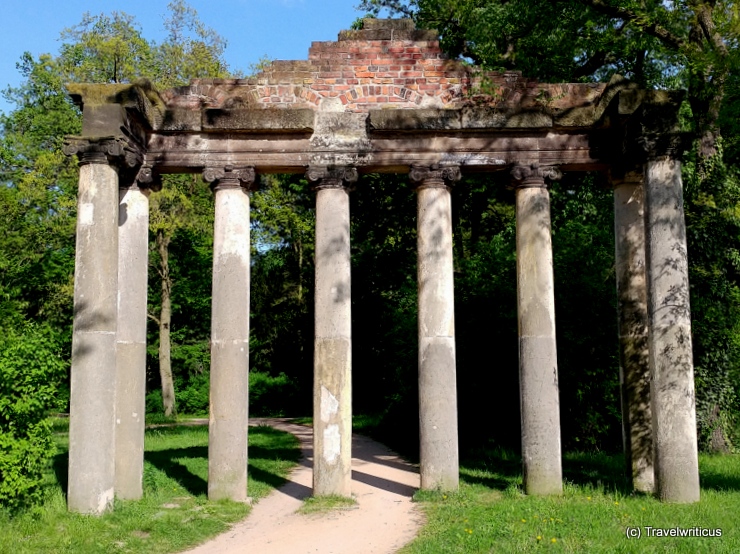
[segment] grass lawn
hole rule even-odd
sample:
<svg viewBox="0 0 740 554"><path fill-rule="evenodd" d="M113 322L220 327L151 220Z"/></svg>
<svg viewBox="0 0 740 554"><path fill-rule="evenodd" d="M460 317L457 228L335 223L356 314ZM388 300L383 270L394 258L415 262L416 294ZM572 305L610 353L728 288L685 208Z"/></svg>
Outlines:
<svg viewBox="0 0 740 554"><path fill-rule="evenodd" d="M43 506L11 518L0 511L0 554L41 553L155 553L176 552L199 543L227 529L230 524L243 518L249 511L249 506L231 502L207 503L207 426L180 426L155 428L146 431L144 481L144 500L136 502L117 501L113 512L100 517L84 516L67 512L64 493L67 477L68 441L64 422L55 425L58 451L47 474L46 497ZM300 456L297 439L292 435L266 427L249 427L249 495L256 499L264 496L273 488L280 485Z"/></svg>
<svg viewBox="0 0 740 554"><path fill-rule="evenodd" d="M740 553L740 455L700 456L702 491L701 502L693 505L674 505L661 503L651 497L631 495L622 477L623 457L600 454L566 454L564 462L565 490L563 497L528 497L522 493L520 458L498 451L481 451L461 468L461 487L458 493L446 495L435 492L418 492L415 497L426 514L428 523L414 542L402 550L402 554L554 552L613 553L671 552L676 553ZM648 537L647 526L655 528L691 528L722 529L721 538L663 537ZM639 529L642 538L626 538L629 527Z"/></svg>

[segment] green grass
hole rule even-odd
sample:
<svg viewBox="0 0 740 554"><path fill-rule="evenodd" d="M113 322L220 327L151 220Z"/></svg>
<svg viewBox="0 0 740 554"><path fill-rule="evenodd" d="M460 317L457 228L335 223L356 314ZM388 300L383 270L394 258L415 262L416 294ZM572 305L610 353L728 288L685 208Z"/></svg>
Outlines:
<svg viewBox="0 0 740 554"><path fill-rule="evenodd" d="M461 485L459 493L419 492L415 497L426 514L428 522L416 540L400 552L407 554L461 553L572 552L595 553L669 552L682 553L740 553L740 531L737 523L740 512L740 456L701 456L702 499L700 503L689 505L665 504L645 495L631 495L622 476L622 456L609 456L602 454L566 454L564 461L565 489L563 497L529 497L522 493L520 459L500 451L479 452L461 468ZM688 528L699 527L722 530L722 538L646 537L645 526L668 528ZM643 534L640 539L626 537L627 527L639 527Z"/></svg>
<svg viewBox="0 0 740 554"><path fill-rule="evenodd" d="M59 449L46 476L46 497L43 505L13 518L0 511L0 554L43 553L153 553L176 552L199 543L225 530L248 513L249 506L232 502L207 502L207 427L177 426L147 429L144 477L144 499L137 502L116 501L113 512L100 517L84 516L67 512L65 498L68 441L65 433L55 435ZM282 484L286 475L299 459L298 441L294 436L268 427L251 427L249 431L249 495L256 499L264 496L273 488Z"/></svg>
<svg viewBox="0 0 740 554"><path fill-rule="evenodd" d="M296 512L305 515L320 513L324 513L332 511L354 509L357 505L356 499L352 498L335 495L329 495L325 496L310 497L305 500L302 505Z"/></svg>

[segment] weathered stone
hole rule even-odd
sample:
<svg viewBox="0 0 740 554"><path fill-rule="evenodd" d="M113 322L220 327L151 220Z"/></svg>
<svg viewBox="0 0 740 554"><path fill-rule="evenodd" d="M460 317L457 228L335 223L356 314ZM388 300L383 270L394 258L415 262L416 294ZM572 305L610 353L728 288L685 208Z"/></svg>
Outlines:
<svg viewBox="0 0 740 554"><path fill-rule="evenodd" d="M422 489L458 490L459 485L459 469L456 380L456 356L455 345L451 198L449 185L461 178L460 169L456 166L412 167L410 178L417 186L417 219L419 360L420 477Z"/></svg>
<svg viewBox="0 0 740 554"><path fill-rule="evenodd" d="M309 109L208 109L203 111L202 120L202 127L203 131L214 130L223 130L249 132L279 132L284 133L291 132L311 132L314 127L314 111Z"/></svg>
<svg viewBox="0 0 740 554"><path fill-rule="evenodd" d="M680 161L665 156L648 161L645 172L646 228L646 260L648 291L649 347L653 428L655 447L655 483L657 496L663 501L685 503L696 502L700 498L695 402L694 375L689 298L688 268Z"/></svg>
<svg viewBox="0 0 740 554"><path fill-rule="evenodd" d="M367 114L348 113L318 112L315 116L314 133L310 140L311 144L314 148L329 149L349 149L360 152L372 149L367 134Z"/></svg>
<svg viewBox="0 0 740 554"><path fill-rule="evenodd" d="M405 109L397 110L374 110L369 112L369 126L374 131L416 131L461 129L462 125L460 110L433 109L421 109L415 110Z"/></svg>
<svg viewBox="0 0 740 554"><path fill-rule="evenodd" d="M613 179L614 189L615 247L620 357L620 373L623 437L626 465L634 490L651 494L654 489L652 423L650 396L650 381L648 341L647 289L645 269L644 197L641 172Z"/></svg>
<svg viewBox="0 0 740 554"><path fill-rule="evenodd" d="M316 195L315 314L314 386L314 457L313 492L315 496L332 495L351 496L351 485L352 390L351 383L352 351L351 344L351 274L349 200L346 184L357 179L357 172L352 168L311 168L307 176L318 188Z"/></svg>
<svg viewBox="0 0 740 554"><path fill-rule="evenodd" d="M164 113L160 127L155 130L162 131L201 131L202 113L199 111L183 108L168 108Z"/></svg>
<svg viewBox="0 0 740 554"><path fill-rule="evenodd" d="M80 167L75 265L74 312L72 347L69 447L69 477L67 499L70 511L99 515L112 507L114 495L115 465L114 457L117 307L118 275L118 176L116 170L103 159L98 163L85 163Z"/></svg>
<svg viewBox="0 0 740 554"><path fill-rule="evenodd" d="M211 342L208 492L209 500L228 499L239 502L247 502L247 448L248 402L250 261L250 204L248 190L254 179L254 170L250 168L207 169L205 179L212 181L215 195L214 243Z"/></svg>
<svg viewBox="0 0 740 554"><path fill-rule="evenodd" d="M516 234L521 412L524 487L527 494L546 495L562 493L562 476L559 399L555 328L554 289L549 192L545 185L545 178L558 178L558 170L533 164L529 166L516 166L513 172L516 189Z"/></svg>
<svg viewBox="0 0 740 554"><path fill-rule="evenodd" d="M118 282L125 286L119 286L118 305L116 384L115 481L115 496L122 499L141 499L143 492L142 484L143 474L146 378L146 342L147 304L149 191L133 186L120 189L119 217Z"/></svg>

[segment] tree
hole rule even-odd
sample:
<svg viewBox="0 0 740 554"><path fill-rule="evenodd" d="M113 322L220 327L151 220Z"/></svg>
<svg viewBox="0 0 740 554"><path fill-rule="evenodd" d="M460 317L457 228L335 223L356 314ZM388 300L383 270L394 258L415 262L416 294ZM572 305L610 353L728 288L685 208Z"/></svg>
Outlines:
<svg viewBox="0 0 740 554"><path fill-rule="evenodd" d="M637 3L625 0L517 0L507 1L467 0L364 0L360 6L376 13L382 8L414 18L421 26L440 29L445 49L453 56L464 56L487 68L522 70L527 76L549 81L602 80L607 74L622 73L644 86L686 87L691 111L692 130L699 143L699 155L705 160L716 154L720 134L719 120L727 79L739 66L737 38L740 28L740 16L733 1L681 0L677 2L650 1Z"/></svg>
<svg viewBox="0 0 740 554"><path fill-rule="evenodd" d="M736 117L740 111L737 38L740 27L740 14L734 1L681 0L676 2L609 0L501 0L363 0L362 7L376 14L383 9L415 19L419 27L436 28L441 32L442 46L450 56L467 58L486 69L515 70L544 81L604 81L617 72L648 88L684 88L688 97L681 111L682 129L690 132L694 145L685 157L684 174L690 273L697 393L697 413L703 446L722 451L727 448L734 419L740 415L736 397L740 390L736 376L740 355L738 340L740 282L736 254L740 249L736 212L740 135ZM568 353L560 330L570 325L561 299L558 303L559 358ZM590 224L587 231L595 237L600 235L599 228ZM563 281L556 267L557 291ZM588 367L579 362L581 371L588 373ZM554 196L553 213L558 208ZM591 330L588 339L595 340Z"/></svg>
<svg viewBox="0 0 740 554"><path fill-rule="evenodd" d="M161 45L146 40L134 18L122 12L96 15L85 14L79 24L63 31L59 56L45 55L36 60L29 54L24 55L18 67L27 81L20 88L6 90L6 97L17 104L18 108L0 121L2 132L0 144L0 179L6 185L0 195L3 213L11 216L4 219L8 248L3 248L0 258L0 312L20 318L44 316L53 321L68 324L71 319L72 271L74 264L74 229L77 171L73 160L66 159L61 150L64 135L80 134L81 114L71 102L63 86L66 82L123 83L146 77L160 88L186 84L191 77L225 77L227 71L223 56L225 40L198 20L197 13L182 0L175 0L168 5L169 15L164 23L169 35ZM159 340L163 389L167 413L175 410L170 353L170 326L173 279L170 271L169 246L179 232L201 231L207 242L210 231L208 197L201 194L206 188L188 177L167 176L164 191L152 196L152 228L158 264L158 293L152 296L161 300L157 315L162 335Z"/></svg>

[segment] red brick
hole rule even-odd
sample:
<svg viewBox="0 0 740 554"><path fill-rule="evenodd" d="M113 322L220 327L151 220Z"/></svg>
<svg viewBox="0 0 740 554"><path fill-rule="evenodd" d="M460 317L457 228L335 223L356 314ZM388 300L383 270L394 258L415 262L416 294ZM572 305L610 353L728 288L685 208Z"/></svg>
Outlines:
<svg viewBox="0 0 740 554"><path fill-rule="evenodd" d="M416 78L419 77L423 77L423 73L420 71L406 71L399 74L403 77L411 78L412 77Z"/></svg>
<svg viewBox="0 0 740 554"><path fill-rule="evenodd" d="M390 99L386 96L379 96L381 97L377 97L377 102L380 103L387 103L389 100Z"/></svg>

